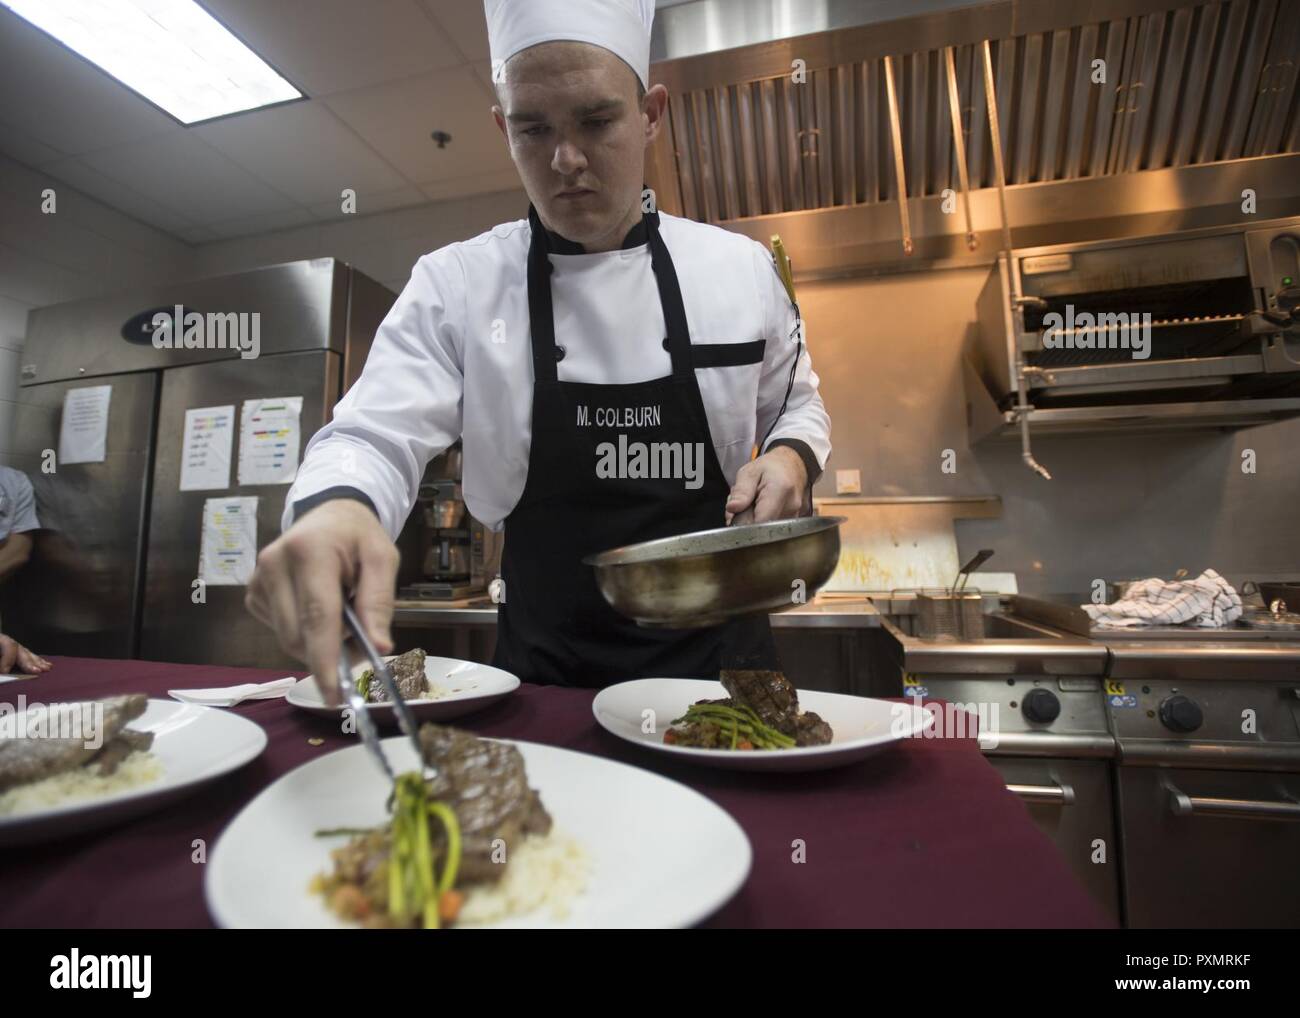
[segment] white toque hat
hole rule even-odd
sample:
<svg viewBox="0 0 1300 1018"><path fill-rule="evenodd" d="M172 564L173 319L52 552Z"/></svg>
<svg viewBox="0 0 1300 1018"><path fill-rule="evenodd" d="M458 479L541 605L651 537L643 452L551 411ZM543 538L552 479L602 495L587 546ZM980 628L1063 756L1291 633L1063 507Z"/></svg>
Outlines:
<svg viewBox="0 0 1300 1018"><path fill-rule="evenodd" d="M631 67L644 88L648 88L650 36L654 13L654 0L484 0L494 82L500 80L501 70L510 57L527 48L544 42L564 40L589 43L611 51Z"/></svg>

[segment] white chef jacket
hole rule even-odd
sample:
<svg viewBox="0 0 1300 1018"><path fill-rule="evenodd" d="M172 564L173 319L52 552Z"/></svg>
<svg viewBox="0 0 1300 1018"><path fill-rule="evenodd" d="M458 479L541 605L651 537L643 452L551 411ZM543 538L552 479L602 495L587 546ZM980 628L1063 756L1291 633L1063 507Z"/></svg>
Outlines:
<svg viewBox="0 0 1300 1018"><path fill-rule="evenodd" d="M292 524L294 503L335 487L356 488L370 498L386 531L395 539L413 506L427 462L463 436L463 495L472 516L497 531L523 494L529 460L533 377L527 294L527 259L532 229L524 218L421 256L411 278L379 328L361 376L335 407L332 421L312 437L286 502L282 526ZM765 445L783 438L805 443L821 468L830 452L829 423L805 339L791 383L791 369L797 349L796 315L767 249L751 239L714 226L660 213L660 229L678 275L693 345L766 342L761 363L696 369L712 441L729 484L786 404ZM559 381L608 384L636 383L671 374L664 319L646 242L636 246L602 253L550 254L556 343L565 350L557 366Z"/></svg>

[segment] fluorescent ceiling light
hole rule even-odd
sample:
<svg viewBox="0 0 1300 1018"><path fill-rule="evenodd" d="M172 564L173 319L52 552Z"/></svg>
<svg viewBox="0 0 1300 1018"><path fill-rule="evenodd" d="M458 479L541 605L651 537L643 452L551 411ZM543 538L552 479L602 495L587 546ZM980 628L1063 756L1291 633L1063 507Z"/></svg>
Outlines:
<svg viewBox="0 0 1300 1018"><path fill-rule="evenodd" d="M193 0L0 0L3 4L186 125L301 97L301 93Z"/></svg>

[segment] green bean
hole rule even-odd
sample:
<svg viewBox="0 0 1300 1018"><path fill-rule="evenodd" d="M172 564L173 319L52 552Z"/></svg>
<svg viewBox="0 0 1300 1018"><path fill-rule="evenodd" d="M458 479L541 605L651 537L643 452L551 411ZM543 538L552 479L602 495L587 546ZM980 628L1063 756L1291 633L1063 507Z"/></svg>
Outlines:
<svg viewBox="0 0 1300 1018"><path fill-rule="evenodd" d="M319 837L344 836L363 836L373 833L374 829L370 828L361 828L339 827L341 828L321 829L314 832L314 836Z"/></svg>
<svg viewBox="0 0 1300 1018"><path fill-rule="evenodd" d="M796 743L794 739L765 724L751 708L744 706L729 706L718 704L692 704L682 717L675 720L672 724L689 723L708 723L731 735L731 748L734 749L740 736L744 735L756 748L770 749L794 747Z"/></svg>

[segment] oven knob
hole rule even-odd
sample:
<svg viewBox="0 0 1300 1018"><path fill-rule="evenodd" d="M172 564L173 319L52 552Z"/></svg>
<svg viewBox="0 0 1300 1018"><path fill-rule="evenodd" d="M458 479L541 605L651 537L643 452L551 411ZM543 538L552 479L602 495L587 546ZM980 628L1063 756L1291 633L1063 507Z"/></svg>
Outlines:
<svg viewBox="0 0 1300 1018"><path fill-rule="evenodd" d="M1196 731L1203 724L1203 712L1195 701L1184 695L1173 695L1163 700L1159 707L1159 718L1166 727L1174 732L1189 733Z"/></svg>
<svg viewBox="0 0 1300 1018"><path fill-rule="evenodd" d="M1023 698L1022 709L1025 716L1030 722L1049 723L1055 720L1060 714L1060 703L1058 697L1052 692L1046 689L1038 688L1029 691Z"/></svg>

